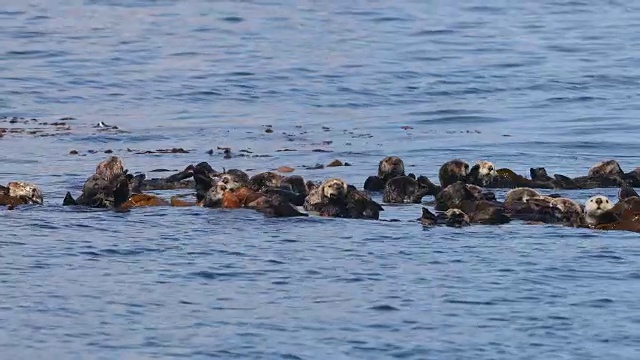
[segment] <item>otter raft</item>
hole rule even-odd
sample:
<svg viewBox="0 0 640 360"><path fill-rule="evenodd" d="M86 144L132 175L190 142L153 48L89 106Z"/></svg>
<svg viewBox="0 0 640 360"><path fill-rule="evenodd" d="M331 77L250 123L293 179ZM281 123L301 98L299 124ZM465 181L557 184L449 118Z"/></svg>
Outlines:
<svg viewBox="0 0 640 360"><path fill-rule="evenodd" d="M270 171L253 174L237 169L217 171L207 162L187 165L183 170L166 177L148 179L144 173L133 175L118 156L110 156L97 165L93 174L89 174L81 188L70 188L63 199L44 199L43 190L27 179L15 179L0 187L0 202L7 210L24 209L49 203L67 207L101 209L125 213L144 207L157 207L159 212L164 207L201 207L213 209L250 209L275 218L304 217L342 218L355 220L406 222L425 227L444 226L459 228L480 225L500 225L518 221L523 225L551 225L598 230L618 230L640 232L640 198L634 188L640 186L640 167L625 173L616 160L602 161L589 168L586 175L573 178L559 174L549 175L544 167L530 168L529 178L506 168L497 168L491 161L481 160L472 165L461 159L453 159L442 164L437 172L439 184L435 184L426 176L406 172L404 161L396 156L385 157L378 164L377 174L365 177L362 190L338 178L305 179L298 175L286 176ZM422 210L412 219L380 218L387 208L396 208L404 204L422 204ZM586 190L594 192L585 203L579 203L560 193L570 190ZM617 199L610 199L596 191L605 188L618 188ZM168 190L181 192L166 198L156 193ZM495 194L498 189L506 191L502 198Z"/></svg>

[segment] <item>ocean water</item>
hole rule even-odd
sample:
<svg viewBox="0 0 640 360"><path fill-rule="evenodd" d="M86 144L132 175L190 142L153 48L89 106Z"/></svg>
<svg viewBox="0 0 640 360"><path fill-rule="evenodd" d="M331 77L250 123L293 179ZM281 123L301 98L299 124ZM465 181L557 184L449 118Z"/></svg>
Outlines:
<svg viewBox="0 0 640 360"><path fill-rule="evenodd" d="M159 168L174 170L205 160L217 169L239 168L254 173L291 165L304 178L318 180L338 175L359 188L385 155L402 156L409 171L436 179L439 166L448 159L487 160L525 175L530 167L545 166L550 173L580 176L595 162L615 158L626 171L640 165L640 143L637 137L640 90L640 5L621 1L375 1L53 0L3 1L0 5L0 111L0 128L27 128L35 134L7 132L0 139L0 183L16 180L34 181L44 189L45 205L0 212L0 359L149 359L153 358L346 359L640 359L640 245L637 234L521 224L424 229L413 220L420 216L420 205L386 206L380 219L400 222L335 219L268 219L252 211L191 208L136 209L128 214L62 208L64 193L79 194L82 184L110 149L134 172L147 172ZM597 193L615 197L616 188L561 192L579 202ZM184 148L189 153L160 155L139 153L164 148ZM312 170L305 168L338 159L353 165ZM8 122L12 116L40 119L26 124ZM228 160L217 147L232 147ZM119 129L94 128L100 122Z"/></svg>

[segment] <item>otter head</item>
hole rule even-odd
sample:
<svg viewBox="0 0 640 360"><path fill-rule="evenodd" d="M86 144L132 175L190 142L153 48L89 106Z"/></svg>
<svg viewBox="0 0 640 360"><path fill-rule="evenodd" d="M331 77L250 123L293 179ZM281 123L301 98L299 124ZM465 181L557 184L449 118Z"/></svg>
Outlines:
<svg viewBox="0 0 640 360"><path fill-rule="evenodd" d="M584 211L585 219L589 224L594 225L598 223L598 217L607 211L613 208L613 204L611 202L606 196L601 195L597 195L588 199L585 204Z"/></svg>
<svg viewBox="0 0 640 360"><path fill-rule="evenodd" d="M485 186L489 184L494 178L497 174L494 164L488 161L478 161L474 166L475 169L477 166L477 177L479 181L481 186Z"/></svg>
<svg viewBox="0 0 640 360"><path fill-rule="evenodd" d="M609 160L607 161L603 161L596 164L589 169L588 174L590 176L608 176L610 177L621 176L624 174L620 166L617 161L613 160Z"/></svg>
<svg viewBox="0 0 640 360"><path fill-rule="evenodd" d="M25 199L30 203L39 204L43 204L43 195L41 191L38 187L33 184L24 182L9 182L8 184L9 196L15 197L19 197Z"/></svg>
<svg viewBox="0 0 640 360"><path fill-rule="evenodd" d="M389 156L380 161L378 171L378 177L386 179L390 179L397 176L405 176L405 170L403 160L398 157L394 156Z"/></svg>
<svg viewBox="0 0 640 360"><path fill-rule="evenodd" d="M441 187L444 188L456 182L461 181L466 182L467 178L469 174L469 165L465 161L458 159L454 159L442 165L439 171L439 178Z"/></svg>
<svg viewBox="0 0 640 360"><path fill-rule="evenodd" d="M221 205L225 192L229 190L228 185L222 182L218 182L215 186L211 187L207 192L204 198L203 205L206 207L217 207Z"/></svg>
<svg viewBox="0 0 640 360"><path fill-rule="evenodd" d="M125 173L125 170L122 161L116 156L111 156L105 160L101 162L97 165L95 173L99 176L105 179L110 182L111 181L118 178Z"/></svg>
<svg viewBox="0 0 640 360"><path fill-rule="evenodd" d="M220 175L218 185L217 183L216 187L220 187L223 185L225 186L225 190L234 190L238 188L243 186L243 183L238 177L228 173L223 173L225 174Z"/></svg>
<svg viewBox="0 0 640 360"><path fill-rule="evenodd" d="M446 225L448 226L457 227L466 226L470 224L470 220L467 214L461 210L456 208L451 208L444 213L446 218Z"/></svg>
<svg viewBox="0 0 640 360"><path fill-rule="evenodd" d="M336 199L343 199L346 197L347 189L347 185L344 181L340 179L333 178L325 181L321 186L321 197L331 200Z"/></svg>

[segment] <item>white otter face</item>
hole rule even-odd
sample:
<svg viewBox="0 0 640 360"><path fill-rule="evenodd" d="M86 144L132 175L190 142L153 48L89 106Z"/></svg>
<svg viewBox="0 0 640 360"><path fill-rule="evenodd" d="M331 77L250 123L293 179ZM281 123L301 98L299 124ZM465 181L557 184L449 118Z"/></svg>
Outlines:
<svg viewBox="0 0 640 360"><path fill-rule="evenodd" d="M32 203L39 204L43 204L43 195L41 191L38 187L33 184L24 182L9 182L8 185L9 192L9 196L16 197L22 197L28 199Z"/></svg>
<svg viewBox="0 0 640 360"><path fill-rule="evenodd" d="M229 189L225 183L219 182L215 186L210 189L208 193L208 199L211 201L220 201L223 199L225 192L229 190Z"/></svg>
<svg viewBox="0 0 640 360"><path fill-rule="evenodd" d="M238 188L242 186L241 185L232 175L227 174L223 174L220 178L217 186L219 186L223 185L229 190L233 190Z"/></svg>
<svg viewBox="0 0 640 360"><path fill-rule="evenodd" d="M484 186L489 184L494 178L497 174L494 164L488 161L479 161L475 164L478 166L478 175L483 185Z"/></svg>
<svg viewBox="0 0 640 360"><path fill-rule="evenodd" d="M383 177L389 175L405 175L405 170L403 161L399 157L393 156L384 158L379 165L378 177Z"/></svg>
<svg viewBox="0 0 640 360"><path fill-rule="evenodd" d="M347 188L347 184L343 180L339 179L329 179L323 183L322 188L322 196L326 198L333 199L337 199L346 197Z"/></svg>
<svg viewBox="0 0 640 360"><path fill-rule="evenodd" d="M613 160L609 160L607 161L599 162L590 168L588 172L588 176L618 176L624 174L620 166L617 161Z"/></svg>
<svg viewBox="0 0 640 360"><path fill-rule="evenodd" d="M466 213L465 214L462 210L455 208L449 208L445 213L445 215L449 221L458 221L462 223L463 224L469 224L470 220Z"/></svg>
<svg viewBox="0 0 640 360"><path fill-rule="evenodd" d="M609 199L606 196L598 195L590 198L586 201L584 211L585 217L588 222L592 224L597 221L596 217L597 217L606 211L612 209L613 205Z"/></svg>

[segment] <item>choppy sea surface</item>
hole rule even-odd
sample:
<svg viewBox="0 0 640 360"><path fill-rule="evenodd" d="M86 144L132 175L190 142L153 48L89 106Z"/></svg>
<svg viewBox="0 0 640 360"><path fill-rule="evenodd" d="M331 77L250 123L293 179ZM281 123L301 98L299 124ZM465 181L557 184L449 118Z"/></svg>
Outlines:
<svg viewBox="0 0 640 360"><path fill-rule="evenodd" d="M42 126L41 133L6 133L0 139L0 183L16 180L34 181L45 190L45 206L0 210L0 359L144 359L148 358L349 359L640 359L640 244L637 234L521 224L424 229L412 220L420 216L420 205L386 206L381 218L403 220L396 222L331 219L268 219L253 211L192 208L137 209L127 214L61 208L66 190L76 194L109 148L134 172L181 169L192 162L209 161L215 169L239 168L254 173L285 165L297 168L294 173L316 181L336 175L359 187L384 155L401 155L410 171L436 179L439 165L458 156L472 163L483 158L526 175L530 167L545 166L550 173L580 176L596 161L616 158L626 171L640 165L638 131L640 103L640 4L620 1L334 1L6 0L0 6L0 114L51 123L70 116L62 126ZM615 197L616 189L562 192L580 202L597 193ZM190 151L185 154L138 154L143 151L177 147ZM304 168L337 159L353 165L312 170ZM116 132L93 128L100 122L120 128ZM218 147L232 147L232 157L226 160ZM3 121L0 127L20 126Z"/></svg>

